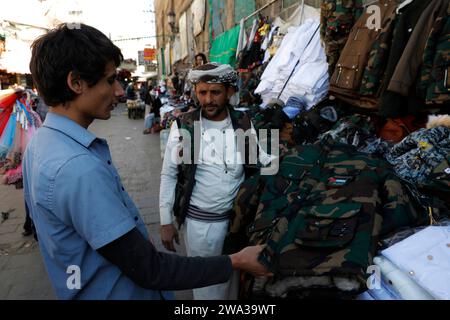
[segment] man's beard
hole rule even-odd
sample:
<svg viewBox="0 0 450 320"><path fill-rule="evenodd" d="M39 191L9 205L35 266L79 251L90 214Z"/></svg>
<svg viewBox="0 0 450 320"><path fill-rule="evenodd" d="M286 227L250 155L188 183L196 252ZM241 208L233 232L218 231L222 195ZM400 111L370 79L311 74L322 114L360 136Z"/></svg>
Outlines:
<svg viewBox="0 0 450 320"><path fill-rule="evenodd" d="M203 107L202 108L204 112L204 116L208 119L209 118L214 118L218 116L225 110L226 110L226 105L225 105L222 107L219 106L215 104L210 104ZM214 108L214 110L211 114L211 112L207 110L211 108Z"/></svg>

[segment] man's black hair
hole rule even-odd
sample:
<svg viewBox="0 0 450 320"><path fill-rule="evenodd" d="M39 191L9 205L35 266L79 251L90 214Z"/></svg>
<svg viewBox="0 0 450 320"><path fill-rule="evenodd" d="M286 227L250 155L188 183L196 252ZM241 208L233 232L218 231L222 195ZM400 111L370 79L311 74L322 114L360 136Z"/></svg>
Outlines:
<svg viewBox="0 0 450 320"><path fill-rule="evenodd" d="M201 57L203 61L204 64L208 63L206 55L203 53L199 53L197 54L196 54L194 58L197 59L197 57Z"/></svg>
<svg viewBox="0 0 450 320"><path fill-rule="evenodd" d="M90 87L96 85L105 74L106 65L111 61L118 67L123 60L123 55L118 47L100 31L90 26L82 24L70 27L66 24L62 24L50 31L33 42L32 47L32 57L30 63L30 68L34 82L40 95L48 106L54 106L74 100L76 95L67 84L67 76L72 71L74 75L87 82Z"/></svg>

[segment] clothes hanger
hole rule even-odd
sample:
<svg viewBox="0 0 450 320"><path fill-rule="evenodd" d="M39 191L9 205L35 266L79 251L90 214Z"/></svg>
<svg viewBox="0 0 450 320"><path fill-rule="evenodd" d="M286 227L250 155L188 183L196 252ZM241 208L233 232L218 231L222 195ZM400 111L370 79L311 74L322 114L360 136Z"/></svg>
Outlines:
<svg viewBox="0 0 450 320"><path fill-rule="evenodd" d="M397 8L396 13L399 14L400 10L408 5L414 1L415 0L406 0L402 2Z"/></svg>

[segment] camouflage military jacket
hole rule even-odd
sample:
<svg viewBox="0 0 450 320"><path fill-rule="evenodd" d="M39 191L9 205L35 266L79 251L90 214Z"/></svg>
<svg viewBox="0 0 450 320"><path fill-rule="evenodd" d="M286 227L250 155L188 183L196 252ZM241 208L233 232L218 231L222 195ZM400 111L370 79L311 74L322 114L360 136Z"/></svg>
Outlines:
<svg viewBox="0 0 450 320"><path fill-rule="evenodd" d="M423 66L421 72L421 78L418 86L419 90L426 99L427 104L441 104L450 102L450 15L450 4L449 2L447 11L436 20L426 45L423 60Z"/></svg>
<svg viewBox="0 0 450 320"><path fill-rule="evenodd" d="M321 39L325 46L325 50L329 66L329 71L330 77L333 72L342 50L348 38L350 32L355 22L361 15L363 11L363 0L323 0L321 7Z"/></svg>
<svg viewBox="0 0 450 320"><path fill-rule="evenodd" d="M200 120L201 112L201 108L199 108L194 111L182 115L177 121L178 128L185 129L181 131L181 139L190 139L190 153L191 159L190 163L181 163L178 167L178 173L175 193L174 214L180 227L184 223L187 211L195 183L195 176L198 162L196 160L199 155L195 155L194 141L195 137L194 127L194 123ZM246 113L234 110L230 105L229 112L234 130L241 129L245 132L251 128L251 123L249 118ZM248 152L249 148L248 144L248 140L246 140L245 149L242 154L245 154L246 163L248 163ZM249 171L250 166L244 165L246 172Z"/></svg>
<svg viewBox="0 0 450 320"><path fill-rule="evenodd" d="M297 147L281 161L279 173L275 176L267 177L257 207L256 217L247 230L251 244L267 244L260 257L260 261L276 274L275 279L290 277L342 276L351 278L359 284L360 288L364 287L366 270L371 263L380 236L404 226L414 225L422 216L415 208L409 194L386 161L356 151L351 146L329 142ZM241 213L251 214L242 205L241 199L246 198L251 201L250 209L255 207L256 198L244 190L238 194L236 204L241 203ZM251 189L246 187L257 195L258 188ZM241 217L240 222L249 220Z"/></svg>
<svg viewBox="0 0 450 320"><path fill-rule="evenodd" d="M370 51L368 62L364 70L361 85L359 92L362 95L378 97L380 93L380 85L383 79L383 75L385 70L389 55L395 25L396 11L396 7L392 6L386 13L383 18L382 27Z"/></svg>
<svg viewBox="0 0 450 320"><path fill-rule="evenodd" d="M421 129L411 134L401 142L397 144L387 153L386 158L393 166L397 174L404 179L414 184L419 184L426 183L430 174L445 160L450 151L450 129L445 127L439 127L430 129Z"/></svg>
<svg viewBox="0 0 450 320"><path fill-rule="evenodd" d="M384 38L389 28L389 24L392 24L392 17L397 6L396 0L380 0L375 3L380 9L381 20L380 27L384 26L385 30L381 31L369 25L373 15L369 11L365 11L352 28L347 41L343 49L330 80L330 92L341 100L355 106L371 109L376 109L378 106L378 101L375 97L358 95L362 84L365 87L371 87L368 83L362 81L367 64L370 63L368 67L374 73L383 73L377 68L381 68L374 59L374 53L370 51L380 38ZM383 54L386 55L386 53L383 46ZM371 60L368 58L372 54ZM381 41L389 41L387 39ZM367 80L367 74L365 79Z"/></svg>

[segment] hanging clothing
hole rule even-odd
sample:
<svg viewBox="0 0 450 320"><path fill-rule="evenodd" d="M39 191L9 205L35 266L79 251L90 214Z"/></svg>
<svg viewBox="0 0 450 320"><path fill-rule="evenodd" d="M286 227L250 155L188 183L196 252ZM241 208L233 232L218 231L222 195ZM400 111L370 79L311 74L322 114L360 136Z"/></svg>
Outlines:
<svg viewBox="0 0 450 320"><path fill-rule="evenodd" d="M321 38L325 46L325 50L329 67L329 75L331 76L334 71L337 62L340 56L341 52L347 41L350 32L355 22L361 15L363 11L363 0L350 0L346 1L338 0L324 0L321 5Z"/></svg>
<svg viewBox="0 0 450 320"><path fill-rule="evenodd" d="M450 2L448 2L446 12L442 12L436 20L434 24L426 45L423 58L423 64L420 81L418 86L420 94L425 98L427 104L448 105L450 101L450 15Z"/></svg>
<svg viewBox="0 0 450 320"><path fill-rule="evenodd" d="M369 79L367 83L363 83L363 78L366 67L369 61L375 64L378 62L369 56L378 38L386 33L392 23L392 16L395 12L397 5L395 0L381 0L375 3L380 8L381 20L381 26L385 26L384 29L378 30L374 29L370 29L367 23L372 14L366 11L358 20L353 27L343 50L336 65L336 67L330 80L330 92L339 99L358 107L373 109L378 108L378 102L376 97L368 97L359 95L361 85L366 86L373 81ZM375 78L381 71L380 69L376 69ZM385 46L380 46L383 50Z"/></svg>
<svg viewBox="0 0 450 320"><path fill-rule="evenodd" d="M270 25L265 22L267 21L263 18L260 18L257 22L257 29L254 34L254 36L252 32L253 37L249 38L249 43L246 49L241 52L238 64L238 68L240 72L244 71L248 72L252 70L262 64L264 57L264 52L262 49L262 45L264 40L269 37Z"/></svg>
<svg viewBox="0 0 450 320"><path fill-rule="evenodd" d="M16 92L13 91L0 99L0 172L4 175L2 181L5 184L15 184L17 188L22 188L22 159L26 148L37 130L42 124L40 117L37 113L33 111L31 106L32 100L27 92L18 91Z"/></svg>
<svg viewBox="0 0 450 320"><path fill-rule="evenodd" d="M366 66L363 72L363 76L361 81L361 85L359 89L359 94L363 96L372 97L379 97L381 84L384 78L384 70L385 70L391 47L393 34L395 26L395 20L397 16L396 11L396 6L391 6L388 11L386 11L382 19L381 29L378 34L371 48Z"/></svg>
<svg viewBox="0 0 450 320"><path fill-rule="evenodd" d="M246 48L247 44L247 36L245 28L245 22L244 18L242 18L239 25L240 25L240 30L238 38L238 44L236 52L236 59L238 59L239 54Z"/></svg>
<svg viewBox="0 0 450 320"><path fill-rule="evenodd" d="M404 51L397 65L389 84L388 90L400 94L407 97L411 90L415 90L414 84L418 77L421 65L423 61L423 56L427 40L434 25L439 16L441 16L447 11L449 0L433 0L420 17Z"/></svg>
<svg viewBox="0 0 450 320"><path fill-rule="evenodd" d="M326 95L328 91L328 67L324 50L320 42L320 36L318 31L319 25L319 20L308 19L305 23L298 27L293 27L285 37L279 49L266 68L262 76L260 83L255 91L256 94L260 94L264 104L268 104L270 100L276 98L281 93L280 99L285 102L292 96L302 96L306 100L308 109L320 102Z"/></svg>
<svg viewBox="0 0 450 320"><path fill-rule="evenodd" d="M384 116L393 118L408 115L410 109L416 111L421 109L424 101L415 95L405 98L398 94L387 90L392 77L405 49L416 26L422 14L430 4L430 1L414 1L401 10L397 17L389 56L384 73L385 80L381 86L382 93L380 98L379 113Z"/></svg>
<svg viewBox="0 0 450 320"><path fill-rule="evenodd" d="M240 29L240 25L238 25L233 28L223 33L213 40L212 45L210 52L210 58L211 62L217 62L223 64L229 64L234 67L236 63L236 54L238 45Z"/></svg>

